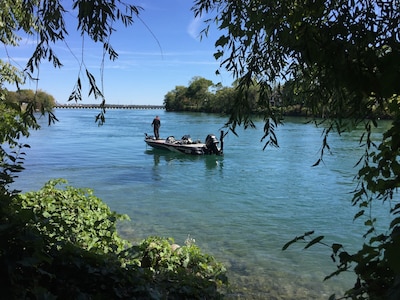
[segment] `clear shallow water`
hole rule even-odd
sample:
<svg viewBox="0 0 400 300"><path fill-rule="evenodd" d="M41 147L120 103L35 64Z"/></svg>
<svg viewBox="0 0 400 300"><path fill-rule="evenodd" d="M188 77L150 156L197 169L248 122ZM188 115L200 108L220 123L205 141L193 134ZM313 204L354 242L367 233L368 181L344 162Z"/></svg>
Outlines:
<svg viewBox="0 0 400 300"><path fill-rule="evenodd" d="M151 121L157 113L161 118L161 137L172 135L178 138L189 133L193 139L204 140L208 133L218 134L226 119L215 115L192 113L169 113L159 110L109 110L106 114L106 124L99 128L94 122L95 110L57 110L58 123L48 128L44 119L42 129L33 133L27 142L32 146L27 152L26 169L16 181L15 187L26 191L39 189L47 181L54 178L65 178L74 187L89 187L115 211L128 214L132 222L122 224L120 230L124 237L137 241L151 235L173 237L178 244L183 244L189 234L203 251L211 254L226 265L231 284L235 291L228 297L244 299L327 299L331 293L341 293L353 283L351 276L335 278L323 283L323 278L335 269L329 248L320 245L304 251L299 243L282 252L282 246L296 236L315 229L317 235L325 235L327 243L345 243L347 251L361 246L364 229L361 222L352 222L356 209L350 205L351 193L356 184L351 181L357 171L353 167L362 152L358 147L359 132L355 131L340 137L331 135L332 155L325 155L325 163L317 167L311 167L319 157L322 130L299 119L289 119L277 130L280 148L269 148L262 152L262 124L255 130L238 130L239 138L229 133L224 140L224 157L195 157L154 150L144 144L144 132L152 133Z"/></svg>

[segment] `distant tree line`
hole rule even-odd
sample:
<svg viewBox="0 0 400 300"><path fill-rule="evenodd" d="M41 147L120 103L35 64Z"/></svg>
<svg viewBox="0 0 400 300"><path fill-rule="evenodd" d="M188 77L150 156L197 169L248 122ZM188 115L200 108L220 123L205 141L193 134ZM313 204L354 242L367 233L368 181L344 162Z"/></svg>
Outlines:
<svg viewBox="0 0 400 300"><path fill-rule="evenodd" d="M212 113L221 113L226 114L230 113L236 104L235 98L245 97L249 100L247 109L254 113L261 112L266 104L294 114L304 115L308 113L304 106L304 101L300 97L296 97L294 92L293 85L289 82L282 86L279 84L267 92L267 99L260 99L260 86L255 80L253 85L247 90L245 95L238 87L238 83L234 82L231 87L222 86L220 83L215 84L210 80L196 76L189 82L189 86L176 86L174 90L168 92L164 98L164 105L167 111L192 111Z"/></svg>
<svg viewBox="0 0 400 300"><path fill-rule="evenodd" d="M213 113L229 113L234 105L233 99L238 96L237 90L235 88L235 82L232 87L227 87L223 86L219 83L215 84L210 80L196 76L189 82L189 86L176 86L174 90L168 92L164 98L164 105L167 111L197 111ZM256 87L254 87L254 93L252 93L252 108L256 110L257 98Z"/></svg>
<svg viewBox="0 0 400 300"><path fill-rule="evenodd" d="M34 91L29 89L22 89L17 91L8 91L6 94L6 101L13 103L18 103L21 107L25 107L29 105L33 105L34 109L37 111L43 111L47 112L52 110L56 103L56 102L53 96L41 90Z"/></svg>
<svg viewBox="0 0 400 300"><path fill-rule="evenodd" d="M164 97L164 106L167 111L188 111L214 113L231 114L237 107L243 97L247 99L245 110L253 114L261 114L266 110L267 106L277 111L283 115L295 116L332 117L332 113L328 109L320 108L317 114L312 108L314 104L309 102L305 94L307 92L296 86L293 80L289 80L282 84L278 84L267 91L261 89L266 87L254 80L249 88L245 91L242 90L238 81L236 81L229 87L223 86L219 83L215 84L212 81L202 77L196 76L189 81L189 86L176 86L174 90L169 91ZM377 117L387 119L393 117L385 109L381 109Z"/></svg>

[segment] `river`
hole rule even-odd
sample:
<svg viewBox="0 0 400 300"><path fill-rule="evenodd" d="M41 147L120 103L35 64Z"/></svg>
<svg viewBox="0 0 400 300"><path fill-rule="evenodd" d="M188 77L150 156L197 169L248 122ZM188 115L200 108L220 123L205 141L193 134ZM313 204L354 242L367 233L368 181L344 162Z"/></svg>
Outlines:
<svg viewBox="0 0 400 300"><path fill-rule="evenodd" d="M318 245L303 251L304 244L295 244L285 251L281 250L285 243L309 230L315 230L317 235L324 235L327 243L343 243L348 251L361 248L364 229L361 221L352 221L357 209L351 206L351 193L356 183L352 181L356 171L355 164L364 150L358 146L360 130L341 135L330 134L331 154L325 154L323 163L316 167L311 167L319 157L322 143L322 129L306 123L304 119L289 118L276 130L280 147L263 149L264 143L260 142L263 124L256 121L257 129L238 129L238 137L230 132L224 139L224 156L195 157L154 150L144 144L144 133L152 133L151 122L157 113L161 119L160 137L191 135L192 139L204 140L209 132L218 136L227 118L212 114L194 113L173 113L160 110L107 110L105 125L98 127L94 121L96 111L88 109L76 110L57 109L55 113L60 121L48 127L45 119L39 119L43 129L33 132L26 142L32 146L27 151L25 169L16 181L15 187L24 191L37 190L47 181L54 178L66 178L71 186L89 188L115 211L130 215L131 221L120 225L120 231L123 236L135 242L152 235L174 238L176 243L182 244L189 235L203 251L214 256L227 267L232 290L226 297L233 299L327 299L331 293L340 294L352 286L353 278L350 274L323 281L325 276L336 270L329 247Z"/></svg>

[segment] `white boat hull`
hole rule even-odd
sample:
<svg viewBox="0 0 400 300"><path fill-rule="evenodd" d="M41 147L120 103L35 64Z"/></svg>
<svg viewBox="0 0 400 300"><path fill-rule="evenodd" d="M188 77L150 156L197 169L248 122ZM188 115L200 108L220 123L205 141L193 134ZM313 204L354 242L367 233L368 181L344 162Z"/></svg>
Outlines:
<svg viewBox="0 0 400 300"><path fill-rule="evenodd" d="M155 137L145 134L145 140L146 144L156 149L168 150L173 152L186 154L193 155L202 155L213 154L222 155L222 149L218 148L219 141L216 139L214 135L208 135L206 139L206 143L196 142L191 141L190 136L185 136L180 140L175 140L175 138L171 136L166 139L155 139Z"/></svg>

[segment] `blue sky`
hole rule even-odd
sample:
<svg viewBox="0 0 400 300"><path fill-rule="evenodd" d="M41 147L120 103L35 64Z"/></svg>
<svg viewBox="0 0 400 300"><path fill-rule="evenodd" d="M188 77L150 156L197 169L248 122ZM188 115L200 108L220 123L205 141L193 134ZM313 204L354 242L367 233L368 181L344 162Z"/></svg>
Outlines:
<svg viewBox="0 0 400 300"><path fill-rule="evenodd" d="M220 64L212 57L215 50L214 43L220 34L214 30L209 37L200 40L199 33L204 26L203 21L194 19L194 14L190 9L193 2L188 0L149 0L132 3L143 8L140 15L145 24L138 20L130 27L118 27L111 37L111 44L118 53L120 58L112 62L106 59L105 63L103 85L107 103L118 104L137 104L162 105L165 94L179 85L188 86L190 80L195 76L200 76L211 80L215 83L221 82L225 86L231 86L232 78L228 73L214 75ZM64 66L60 69L55 69L48 63L44 63L41 67L38 75L40 79L38 83L29 82L21 88L32 89L40 89L54 96L57 102L66 103L75 83L79 73L79 60L82 54L82 38L75 32L76 22L71 16L68 28L70 35L67 39L68 47L61 43L53 47ZM102 58L102 47L85 40L85 46L83 54L86 65L99 81ZM33 50L33 38L20 42L20 47L14 49L8 48L8 54L23 67ZM97 103L93 97L87 98L88 82L85 76L81 75L83 89L83 103ZM5 60L6 56L5 51L0 50L0 56Z"/></svg>

